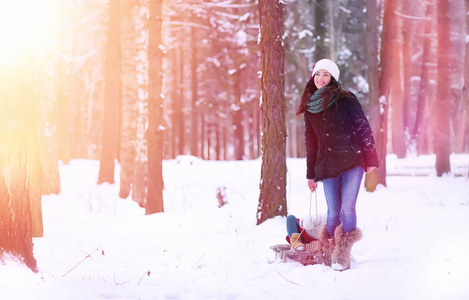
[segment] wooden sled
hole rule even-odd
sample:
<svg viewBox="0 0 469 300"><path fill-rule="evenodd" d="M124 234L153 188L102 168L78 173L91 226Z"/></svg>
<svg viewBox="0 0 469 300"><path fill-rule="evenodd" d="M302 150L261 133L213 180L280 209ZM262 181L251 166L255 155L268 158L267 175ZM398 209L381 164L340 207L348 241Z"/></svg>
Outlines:
<svg viewBox="0 0 469 300"><path fill-rule="evenodd" d="M270 247L275 253L275 260L279 260L280 262L284 263L290 260L296 261L301 263L304 265L309 265L320 264L324 263L325 259L324 258L325 254L322 248L322 243L318 240L317 240L305 245L306 247L305 251L299 251L291 250L290 245L286 244L280 244L274 245Z"/></svg>

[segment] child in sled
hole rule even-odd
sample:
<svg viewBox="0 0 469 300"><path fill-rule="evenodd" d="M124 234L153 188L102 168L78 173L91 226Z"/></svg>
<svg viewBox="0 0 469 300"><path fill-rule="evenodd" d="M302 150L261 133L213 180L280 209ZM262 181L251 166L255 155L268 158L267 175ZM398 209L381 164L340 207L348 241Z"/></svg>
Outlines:
<svg viewBox="0 0 469 300"><path fill-rule="evenodd" d="M287 242L291 245L291 249L297 251L305 251L305 244L311 243L313 241L319 239L319 231L321 227L321 220L314 220L309 216L302 219L298 219L293 215L288 215L286 222L287 232L288 234L286 238Z"/></svg>

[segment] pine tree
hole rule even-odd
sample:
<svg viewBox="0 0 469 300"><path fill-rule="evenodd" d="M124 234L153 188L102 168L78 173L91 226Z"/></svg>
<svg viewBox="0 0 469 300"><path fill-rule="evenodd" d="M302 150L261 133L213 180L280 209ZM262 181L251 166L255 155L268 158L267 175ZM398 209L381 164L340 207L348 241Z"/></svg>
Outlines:
<svg viewBox="0 0 469 300"><path fill-rule="evenodd" d="M262 133L262 158L260 192L257 214L257 224L261 224L266 220L279 215L285 217L287 213L286 196L286 141L285 112L284 81L284 52L282 40L283 34L283 6L279 1L259 0L260 22L260 34L262 85Z"/></svg>
<svg viewBox="0 0 469 300"><path fill-rule="evenodd" d="M117 157L118 149L118 121L120 97L120 6L120 0L109 0L109 17L106 50L105 71L105 88L104 111L103 129L100 164L99 172L98 183L114 183L114 162Z"/></svg>
<svg viewBox="0 0 469 300"><path fill-rule="evenodd" d="M126 199L129 195L134 173L136 146L136 129L137 109L136 100L138 96L138 88L136 62L137 56L137 49L136 40L137 32L135 22L136 12L139 7L136 0L124 0L122 4L122 47L122 106L120 149L119 153L121 165L120 187L119 196Z"/></svg>
<svg viewBox="0 0 469 300"><path fill-rule="evenodd" d="M450 124L451 102L452 96L450 86L452 81L451 76L452 69L451 66L451 47L450 34L451 30L450 25L450 4L448 0L437 0L438 43L438 72L437 99L434 103L433 116L434 114L434 139L436 158L436 167L437 175L441 176L445 173L450 172L450 161L449 161L451 141L450 136Z"/></svg>
<svg viewBox="0 0 469 300"><path fill-rule="evenodd" d="M465 133L463 137L464 144L463 151L469 151L469 43L466 42L465 47L465 52L464 75L463 98L463 105L465 109L466 117L465 123L466 123L465 129ZM466 18L466 33L469 34L469 18ZM465 0L466 11L466 16L469 10L469 0ZM469 170L468 175L469 177Z"/></svg>
<svg viewBox="0 0 469 300"><path fill-rule="evenodd" d="M18 258L32 270L37 272L37 264L33 254L33 235L42 236L42 210L40 201L42 192L42 173L39 156L38 127L36 115L38 106L36 93L37 85L36 69L33 59L27 59L26 62L10 67L1 66L0 79L3 84L0 88L0 110L6 112L0 121L0 259L7 253Z"/></svg>
<svg viewBox="0 0 469 300"><path fill-rule="evenodd" d="M164 211L163 198L163 176L162 171L163 149L163 134L161 125L163 114L163 102L162 87L163 83L162 68L163 57L162 44L162 20L163 0L150 0L149 5L149 23L148 68L148 78L149 82L148 97L148 110L149 114L148 121L148 131L147 135L148 141L148 169L147 192L147 199L145 207L145 214L151 214Z"/></svg>

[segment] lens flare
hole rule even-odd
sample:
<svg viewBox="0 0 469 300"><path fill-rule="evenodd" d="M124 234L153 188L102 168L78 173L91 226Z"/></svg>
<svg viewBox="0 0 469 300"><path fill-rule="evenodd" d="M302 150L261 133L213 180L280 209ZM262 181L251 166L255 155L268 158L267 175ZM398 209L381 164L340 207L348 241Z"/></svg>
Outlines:
<svg viewBox="0 0 469 300"><path fill-rule="evenodd" d="M0 1L0 45L0 66L5 65L15 65L27 57L34 55L36 59L42 59L45 55L46 49L53 44L57 26L57 16L58 0L27 0L3 1Z"/></svg>

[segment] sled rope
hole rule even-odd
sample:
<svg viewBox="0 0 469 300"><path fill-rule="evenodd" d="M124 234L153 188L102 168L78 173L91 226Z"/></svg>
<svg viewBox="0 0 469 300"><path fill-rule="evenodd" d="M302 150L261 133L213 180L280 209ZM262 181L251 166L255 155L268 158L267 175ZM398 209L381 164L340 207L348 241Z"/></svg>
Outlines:
<svg viewBox="0 0 469 300"><path fill-rule="evenodd" d="M315 211L316 216L316 220L318 219L318 215L317 202L317 193L318 192L314 191L315 197L315 207L316 213ZM309 215L310 219L312 219L311 216L312 197L313 192L310 192L310 196L309 211ZM303 227L299 235L303 235L303 233L305 230Z"/></svg>
<svg viewBox="0 0 469 300"><path fill-rule="evenodd" d="M314 191L315 197L315 207L316 219L318 218L318 214L317 201L317 193L318 192ZM311 212L312 200L312 196L313 192L311 192L310 195L310 200L309 213L310 218L311 216Z"/></svg>

